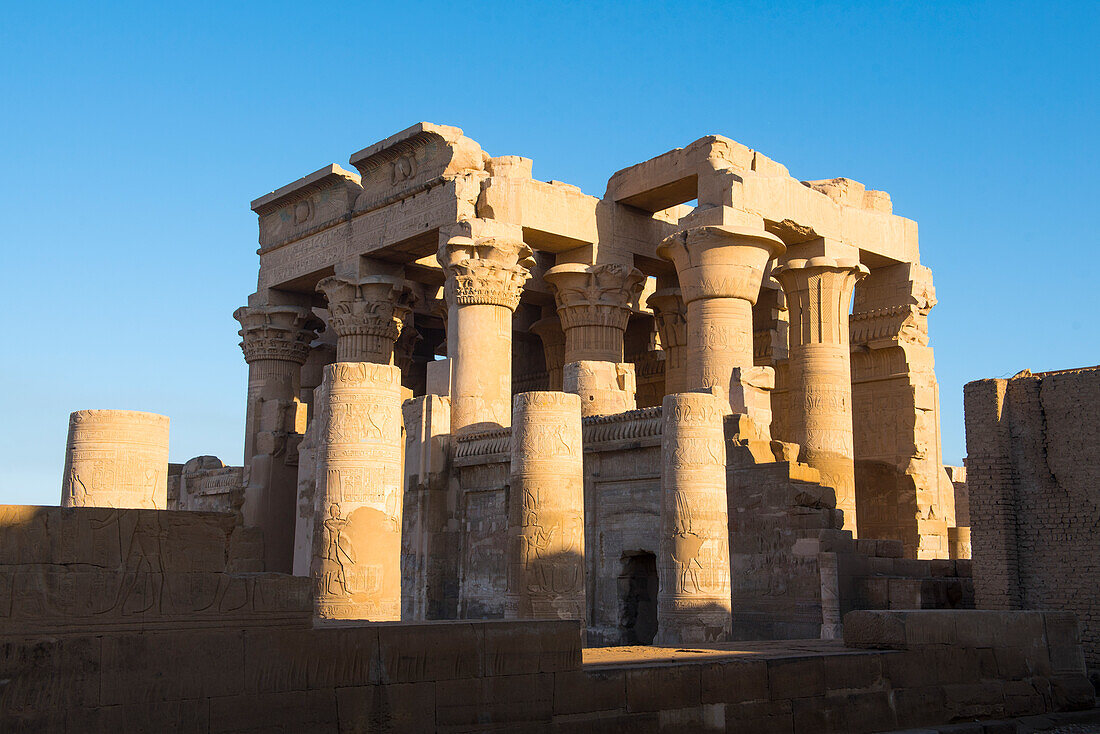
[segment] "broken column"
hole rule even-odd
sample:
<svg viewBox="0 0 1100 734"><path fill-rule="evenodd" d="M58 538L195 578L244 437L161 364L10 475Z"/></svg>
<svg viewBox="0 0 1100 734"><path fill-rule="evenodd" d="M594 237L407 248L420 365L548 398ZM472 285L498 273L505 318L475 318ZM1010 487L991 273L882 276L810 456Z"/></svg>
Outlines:
<svg viewBox="0 0 1100 734"><path fill-rule="evenodd" d="M636 388L633 364L623 362L624 336L632 310L633 302L640 292L644 283L644 276L636 269L627 265L615 263L588 265L577 263L563 263L548 270L543 277L554 292L565 340L564 353L563 390L581 395L583 415L600 415L634 409Z"/></svg>
<svg viewBox="0 0 1100 734"><path fill-rule="evenodd" d="M667 396L663 399L661 500L660 507L660 548L657 565L659 579L658 606L658 643L675 645L722 641L728 638L732 625L728 522L723 421L725 412L719 399L708 393L683 393Z"/></svg>
<svg viewBox="0 0 1100 734"><path fill-rule="evenodd" d="M582 417L616 414L636 409L636 380L633 365L626 363L617 363L606 361L579 361L566 364L563 371L563 391L580 396Z"/></svg>
<svg viewBox="0 0 1100 734"><path fill-rule="evenodd" d="M458 236L448 239L439 249L437 257L447 276L444 292L448 310L448 355L451 360L451 425L453 434L471 430L485 430L511 425L512 316L519 303L525 281L530 277L528 266L533 265L530 248L520 240L491 237L478 238Z"/></svg>
<svg viewBox="0 0 1100 734"><path fill-rule="evenodd" d="M844 511L844 529L857 532L852 415L852 396L848 315L855 285L868 271L859 262L857 248L824 240L792 247L782 265L773 272L786 294L789 312L789 364L790 398L788 412L789 440L801 445L799 459L820 471L823 483L835 489L837 508Z"/></svg>
<svg viewBox="0 0 1100 734"><path fill-rule="evenodd" d="M337 362L369 362L383 364L394 364L394 345L410 312L412 297L404 279L388 275L367 275L360 277L328 277L317 283L317 289L326 295L330 315L329 324L337 335Z"/></svg>
<svg viewBox="0 0 1100 734"><path fill-rule="evenodd" d="M770 397L768 391L774 384L774 377L766 367L754 367L752 307L757 298L767 262L785 250L781 240L764 230L761 223L760 229L751 226L707 225L689 228L665 239L657 249L659 256L674 263L687 309L687 356L686 381L688 390L711 390L725 401L733 412L749 414L762 432L767 432L770 424Z"/></svg>
<svg viewBox="0 0 1100 734"><path fill-rule="evenodd" d="M73 412L70 416L62 490L62 507L93 507L167 509L167 493L169 418L160 414L122 410L86 410Z"/></svg>
<svg viewBox="0 0 1100 734"><path fill-rule="evenodd" d="M400 569L402 509L402 451L400 371L396 366L362 362L338 363L326 366L318 398L317 426L313 449L317 481L316 519L314 531L312 573L316 583L316 616L326 619L368 619L374 621L400 619L401 580Z"/></svg>
<svg viewBox="0 0 1100 734"><path fill-rule="evenodd" d="M687 310L679 288L660 288L647 299L647 305L653 310L662 348L665 358L665 394L673 394L687 391L686 327Z"/></svg>
<svg viewBox="0 0 1100 734"><path fill-rule="evenodd" d="M508 513L509 534L508 595L505 605L505 617L528 619L585 619L584 503L580 399L577 395L561 392L526 392L515 396L511 450L512 458Z"/></svg>

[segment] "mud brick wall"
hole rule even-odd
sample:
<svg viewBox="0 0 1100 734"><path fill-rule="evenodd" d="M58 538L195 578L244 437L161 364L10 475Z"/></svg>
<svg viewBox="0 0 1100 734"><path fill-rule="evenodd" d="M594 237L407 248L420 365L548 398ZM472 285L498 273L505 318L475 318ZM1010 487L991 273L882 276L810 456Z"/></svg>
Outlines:
<svg viewBox="0 0 1100 734"><path fill-rule="evenodd" d="M968 457L967 464L976 599L978 607L993 609L1057 609L1075 612L1081 622L1083 646L1089 666L1100 666L1100 410L1100 367L971 382L964 389Z"/></svg>

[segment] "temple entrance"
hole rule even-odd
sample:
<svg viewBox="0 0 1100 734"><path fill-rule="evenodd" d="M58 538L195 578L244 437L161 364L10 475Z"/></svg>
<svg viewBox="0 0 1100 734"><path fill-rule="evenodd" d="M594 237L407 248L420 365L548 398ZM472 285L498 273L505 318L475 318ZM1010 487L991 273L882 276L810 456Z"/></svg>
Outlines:
<svg viewBox="0 0 1100 734"><path fill-rule="evenodd" d="M658 579L655 556L652 552L625 552L622 557L622 570L618 578L618 584L620 604L620 621L621 645L651 645L657 631L657 605Z"/></svg>

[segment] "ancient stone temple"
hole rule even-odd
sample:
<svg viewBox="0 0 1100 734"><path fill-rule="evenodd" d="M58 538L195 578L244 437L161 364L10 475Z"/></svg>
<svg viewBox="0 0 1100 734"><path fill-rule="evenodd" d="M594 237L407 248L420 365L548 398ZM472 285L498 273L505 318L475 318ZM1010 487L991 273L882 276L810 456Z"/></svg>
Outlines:
<svg viewBox="0 0 1100 734"><path fill-rule="evenodd" d="M613 174L601 198L562 182L536 180L529 158L491 155L456 127L420 123L350 156L351 171L333 163L254 201L260 241L257 289L235 313L248 372L243 460L237 467L209 455L168 466L166 417L123 411L79 411L71 417L61 508L0 508L0 569L14 601L0 612L22 637L0 639L0 722L112 731L129 716L154 730L235 731L604 731L872 731L1091 706L1076 621L1067 612L975 612L966 527L956 524L955 486L941 463L937 388L926 318L935 301L929 270L920 264L915 223L892 213L890 197L845 178L801 182L760 152L711 135Z"/></svg>
<svg viewBox="0 0 1100 734"><path fill-rule="evenodd" d="M421 123L351 156L353 172L332 164L253 202L260 229L258 289L236 314L250 371L243 502L244 524L263 528L268 570L310 572L344 583L355 565L332 537L349 505L331 500L342 492L374 496L380 524L401 528L401 606L416 618L479 618L535 614L554 598L561 614L586 618L593 641L633 639L635 627L653 627L660 576L714 580L728 573L735 635L769 635L833 630L846 601L822 577L861 576L860 564L843 561L856 537L900 542L901 557L949 559L955 490L940 461L937 391L926 319L935 300L928 270L920 265L915 223L892 214L890 197L847 179L799 182L774 160L715 135L613 174L601 199L567 184L535 180L528 158L490 155L457 128ZM333 385L323 384L326 365L388 365L401 386L360 411L404 417L402 487L384 461L342 471L345 434L333 431ZM707 450L731 488L726 508L690 507L668 472L697 439L668 455L666 397L702 391L716 399L725 437ZM578 494L567 501L529 473L526 436L538 436L532 407L513 415L513 399L532 391L563 391L578 397L583 462L553 483ZM679 545L675 570L662 547L668 533L718 517L735 536ZM547 554L578 554L578 571L568 561L547 565ZM586 590L567 604L574 577L582 569ZM709 568L728 546L734 571ZM800 489L760 494L764 479ZM817 554L792 551L809 536L821 546Z"/></svg>

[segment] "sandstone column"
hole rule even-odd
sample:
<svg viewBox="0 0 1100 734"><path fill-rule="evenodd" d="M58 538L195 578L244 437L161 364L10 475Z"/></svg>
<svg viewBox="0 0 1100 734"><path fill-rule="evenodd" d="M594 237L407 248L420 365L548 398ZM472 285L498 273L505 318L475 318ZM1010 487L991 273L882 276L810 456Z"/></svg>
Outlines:
<svg viewBox="0 0 1100 734"><path fill-rule="evenodd" d="M541 338L548 375L548 386L550 390L561 390L563 383L563 374L565 347L565 338L560 319L557 315L542 318L531 325L530 330Z"/></svg>
<svg viewBox="0 0 1100 734"><path fill-rule="evenodd" d="M855 283L868 273L858 260L856 248L828 243L826 247L808 250L802 245L792 249L793 254L817 254L809 258L789 258L773 272L786 293L790 317L789 344L790 405L788 410L789 440L801 444L800 459L819 470L823 482L836 490L837 508L844 511L844 529L857 532L852 415L852 397L848 317Z"/></svg>
<svg viewBox="0 0 1100 734"><path fill-rule="evenodd" d="M520 241L489 237L476 240L461 236L453 237L440 247L437 257L446 274L445 295L448 307L448 355L451 360L451 433L508 426L511 420L512 315L519 303L525 281L530 277L528 266L533 265L530 248Z"/></svg>
<svg viewBox="0 0 1100 734"><path fill-rule="evenodd" d="M566 263L550 268L543 277L554 291L565 339L564 363L580 361L603 361L618 363L623 362L623 338L631 312L631 302L642 289L644 278L637 269L621 264L586 265L574 263Z"/></svg>
<svg viewBox="0 0 1100 734"><path fill-rule="evenodd" d="M167 509L167 491L169 418L160 414L121 410L86 410L73 412L70 416L62 490L62 507L93 507Z"/></svg>
<svg viewBox="0 0 1100 734"><path fill-rule="evenodd" d="M407 286L401 278L385 275L370 275L357 278L329 277L317 283L317 290L325 293L330 313L330 324L337 335L337 362L369 362L392 365L394 356L394 345L410 312L412 296Z"/></svg>
<svg viewBox="0 0 1100 734"><path fill-rule="evenodd" d="M510 532L509 551L508 597L505 604L505 617L531 619L585 619L584 504L580 399L576 395L560 392L527 392L515 396L511 450L512 455L508 518Z"/></svg>
<svg viewBox="0 0 1100 734"><path fill-rule="evenodd" d="M400 620L400 566L402 511L402 453L400 371L396 366L356 362L340 362L326 366L318 397L317 430L312 442L317 481L316 525L314 531L312 573L316 583L316 615L324 619Z"/></svg>
<svg viewBox="0 0 1100 734"><path fill-rule="evenodd" d="M309 356L311 341L322 324L307 307L276 305L272 306L246 306L237 309L232 316L243 326L238 333L243 338L240 345L249 368L244 465L248 468L256 451L256 434L262 430L273 430L261 426L261 404L268 401L293 401L298 398L301 368Z"/></svg>
<svg viewBox="0 0 1100 734"><path fill-rule="evenodd" d="M582 416L610 415L636 409L636 378L633 365L629 363L618 363L607 361L579 361L566 364L563 371L563 390L580 396Z"/></svg>
<svg viewBox="0 0 1100 734"><path fill-rule="evenodd" d="M649 297L647 304L653 311L665 358L665 394L674 394L687 391L687 361L686 357L687 311L679 288L664 288L656 291Z"/></svg>
<svg viewBox="0 0 1100 734"><path fill-rule="evenodd" d="M766 382L758 373L766 368L754 368L752 307L757 298L767 262L785 250L781 240L760 228L723 225L705 225L687 229L665 239L657 249L657 255L675 263L684 300L687 304L686 375L687 390L713 390L736 412L749 414L765 432L770 422L770 396L765 392Z"/></svg>
<svg viewBox="0 0 1100 734"><path fill-rule="evenodd" d="M727 640L732 627L728 521L723 423L724 411L718 398L708 393L683 393L665 396L663 401L662 472L661 482L658 614L658 643L663 644L689 644Z"/></svg>

